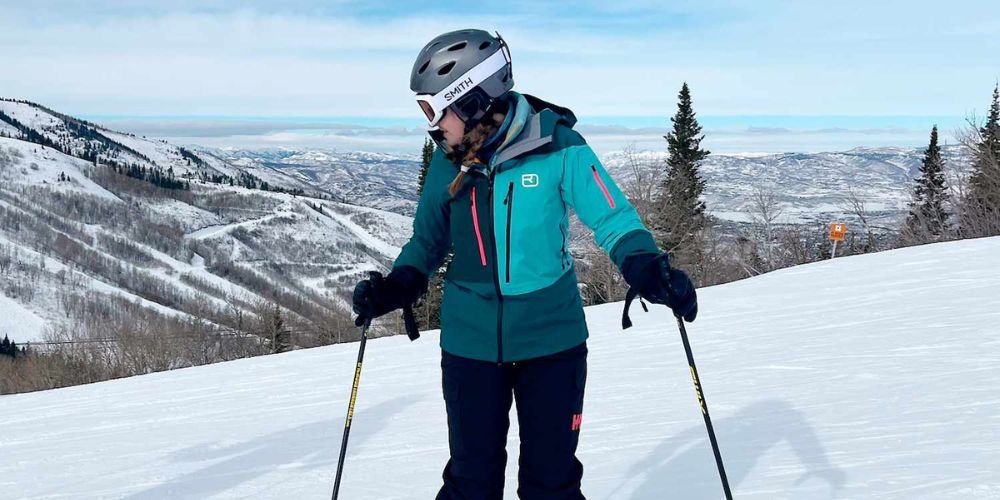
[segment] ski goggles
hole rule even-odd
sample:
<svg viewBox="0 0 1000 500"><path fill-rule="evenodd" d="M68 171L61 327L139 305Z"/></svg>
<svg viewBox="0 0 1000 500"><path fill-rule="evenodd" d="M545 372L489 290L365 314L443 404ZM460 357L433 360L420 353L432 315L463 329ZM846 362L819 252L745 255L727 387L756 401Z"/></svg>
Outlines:
<svg viewBox="0 0 1000 500"><path fill-rule="evenodd" d="M503 39L497 33L500 49L456 79L450 87L446 88L435 94L417 94L416 99L428 122L429 130L435 130L449 105L462 121L467 121L487 104L491 99L483 90L478 87L484 81L511 63L509 49Z"/></svg>

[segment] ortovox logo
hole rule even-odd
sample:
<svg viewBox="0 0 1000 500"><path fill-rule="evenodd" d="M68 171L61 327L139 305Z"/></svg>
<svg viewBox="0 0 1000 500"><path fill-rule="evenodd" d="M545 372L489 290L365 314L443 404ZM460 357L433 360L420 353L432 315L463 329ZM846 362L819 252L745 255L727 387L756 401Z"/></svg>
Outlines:
<svg viewBox="0 0 1000 500"><path fill-rule="evenodd" d="M523 174L521 178L523 187L537 187L539 183L538 175L533 173Z"/></svg>

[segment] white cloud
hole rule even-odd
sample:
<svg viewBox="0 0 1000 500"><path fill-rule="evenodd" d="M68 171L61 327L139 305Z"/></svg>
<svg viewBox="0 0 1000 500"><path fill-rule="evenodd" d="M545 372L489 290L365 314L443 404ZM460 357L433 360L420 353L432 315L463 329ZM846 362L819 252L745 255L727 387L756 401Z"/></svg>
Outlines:
<svg viewBox="0 0 1000 500"><path fill-rule="evenodd" d="M512 47L517 89L570 107L581 115L670 115L681 81L691 82L698 111L703 114L957 114L985 106L992 83L1000 76L991 43L1000 36L998 2L954 1L945 9L898 2L846 2L815 4L804 2L639 2L591 3L586 14L560 7L530 4L529 10L480 16L473 24L501 31ZM300 1L280 10L261 2L224 2L198 12L199 2L156 4L119 0L86 4L96 15L69 2L47 2L65 12L42 13L14 6L0 18L0 51L4 56L0 95L36 100L61 110L81 114L322 115L405 116L415 113L407 81L413 58L425 41L442 31L464 27L468 20L409 9L393 17L315 15L316 2Z"/></svg>

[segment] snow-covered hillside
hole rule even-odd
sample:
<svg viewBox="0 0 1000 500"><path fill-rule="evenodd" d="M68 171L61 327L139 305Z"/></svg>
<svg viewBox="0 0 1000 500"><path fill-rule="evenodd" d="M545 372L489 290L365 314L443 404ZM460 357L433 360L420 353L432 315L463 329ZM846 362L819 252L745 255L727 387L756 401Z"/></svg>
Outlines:
<svg viewBox="0 0 1000 500"><path fill-rule="evenodd" d="M735 497L742 500L862 498L955 500L1000 498L1000 333L1000 237L929 245L800 266L699 291L701 313L688 330ZM0 397L0 458L0 490L8 498L329 498L358 345L350 343L38 393ZM720 485L675 324L664 307L633 308L633 328L620 330L621 302L586 308L591 333L587 394L579 455L585 467L584 493L592 499L721 499ZM413 343L399 336L369 342L341 497L352 500L433 498L448 451L436 331ZM510 433L507 498L516 498L517 423Z"/></svg>
<svg viewBox="0 0 1000 500"><path fill-rule="evenodd" d="M316 345L320 338L340 338L339 323L349 324L350 304L343 298L366 271L386 268L410 235L411 219L403 215L322 198L279 191L304 187L307 194L322 192L301 180L266 167L237 166L204 151L195 152L166 143L115 132L56 112L36 104L0 99L0 216L0 338L6 335L21 345L42 340L50 330L61 326L78 336L87 311L106 308L111 299L133 303L167 317L199 322L207 329L252 329L243 318L258 318L261 303L278 303L302 339L296 345ZM152 169L188 183L185 189L165 189L162 184L124 174L121 168ZM105 331L93 333L101 339L120 337ZM246 188L265 182L271 190ZM80 301L100 307L87 308Z"/></svg>

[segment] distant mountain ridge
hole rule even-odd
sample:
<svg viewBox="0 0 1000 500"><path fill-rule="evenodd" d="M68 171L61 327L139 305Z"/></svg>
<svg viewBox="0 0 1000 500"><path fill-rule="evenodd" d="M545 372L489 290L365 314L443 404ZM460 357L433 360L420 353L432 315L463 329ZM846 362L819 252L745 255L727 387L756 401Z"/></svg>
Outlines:
<svg viewBox="0 0 1000 500"><path fill-rule="evenodd" d="M355 203L412 216L416 209L417 180L420 168L419 155L403 155L383 153L347 152L324 150L302 150L290 148L275 149L253 150L229 149L211 150L213 154L233 164L259 171L265 169L270 169L309 184L339 200L350 200Z"/></svg>
<svg viewBox="0 0 1000 500"><path fill-rule="evenodd" d="M269 190L321 193L312 186L296 179L271 170L256 171L231 164L205 151L194 151L165 142L114 131L93 123L63 114L36 103L20 100L0 99L0 136L22 140L55 149L67 155L101 165L113 166L122 170L147 170L162 178L172 177L180 181L195 179L218 183L225 183Z"/></svg>

